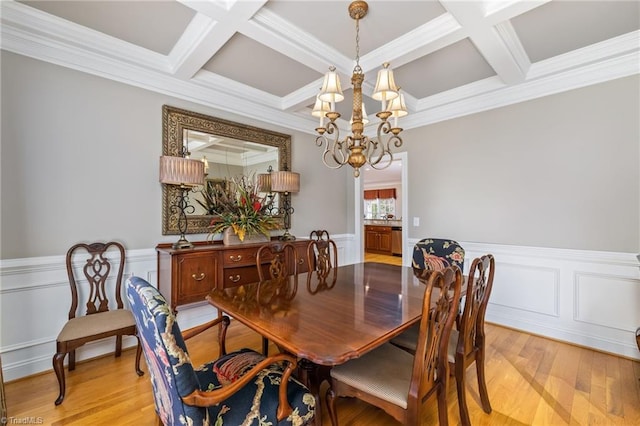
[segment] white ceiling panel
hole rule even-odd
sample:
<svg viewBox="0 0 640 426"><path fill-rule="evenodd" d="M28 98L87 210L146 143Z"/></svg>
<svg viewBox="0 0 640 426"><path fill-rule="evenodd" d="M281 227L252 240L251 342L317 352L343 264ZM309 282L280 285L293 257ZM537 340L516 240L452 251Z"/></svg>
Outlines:
<svg viewBox="0 0 640 426"><path fill-rule="evenodd" d="M409 93L418 98L424 98L460 86L490 77L496 74L469 39L465 39L427 55L396 69L395 75L396 83Z"/></svg>
<svg viewBox="0 0 640 426"><path fill-rule="evenodd" d="M277 96L284 96L294 91L300 87L309 84L315 80L320 79L323 75L256 41L237 33L216 53L212 59L205 64L203 68L214 73Z"/></svg>
<svg viewBox="0 0 640 426"><path fill-rule="evenodd" d="M125 41L165 55L169 53L195 14L193 10L178 2L170 1L106 1L94 0L72 1L52 1L20 1L25 4L48 13Z"/></svg>
<svg viewBox="0 0 640 426"><path fill-rule="evenodd" d="M531 61L535 62L553 57L640 29L640 2L631 0L612 1L553 1L516 17L510 20Z"/></svg>

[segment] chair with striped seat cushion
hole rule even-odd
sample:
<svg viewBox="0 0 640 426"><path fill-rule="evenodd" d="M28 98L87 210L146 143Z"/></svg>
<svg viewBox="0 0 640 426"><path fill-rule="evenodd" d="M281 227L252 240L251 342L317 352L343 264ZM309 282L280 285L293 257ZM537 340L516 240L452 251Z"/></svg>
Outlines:
<svg viewBox="0 0 640 426"><path fill-rule="evenodd" d="M309 424L314 419L316 400L309 390L291 376L297 365L295 358L287 354L279 354L268 357L250 349L243 349L227 354L225 346L226 331L230 321L227 316L220 316L212 321L181 333L171 308L157 289L139 277L131 277L126 284L126 291L139 332L152 383L156 412L160 421L166 426L189 424L196 425L302 425ZM216 325L221 325L218 334L220 357L197 368L193 367L184 341Z"/></svg>
<svg viewBox="0 0 640 426"><path fill-rule="evenodd" d="M425 287L420 328L416 354L413 355L389 343L384 344L358 358L332 368L330 374L330 386L327 392L327 403L332 425L337 426L336 397L342 396L355 397L382 409L404 425L421 425L423 401L436 395L438 403L439 423L443 426L448 424L446 395L449 370L447 359L447 345L458 307L462 280L461 270L456 267L449 267L442 270L431 273Z"/></svg>

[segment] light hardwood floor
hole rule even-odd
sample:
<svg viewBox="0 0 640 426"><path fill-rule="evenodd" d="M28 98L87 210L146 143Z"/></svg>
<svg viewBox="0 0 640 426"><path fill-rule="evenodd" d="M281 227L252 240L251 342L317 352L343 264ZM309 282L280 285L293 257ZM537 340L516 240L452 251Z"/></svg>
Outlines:
<svg viewBox="0 0 640 426"><path fill-rule="evenodd" d="M467 372L467 398L472 425L640 425L640 363L497 326L488 324L486 373L488 390L493 408L492 414L486 414L480 409L473 365ZM133 367L134 350L126 350L121 358L103 357L78 364L75 371L67 374L67 395L63 405L56 407L53 402L57 396L57 382L52 371L6 384L6 398L10 424L31 422L48 425L156 425L151 386L148 375L138 378ZM340 422L342 426L398 425L395 421L383 411L355 399L340 399L337 404ZM193 362L199 364L215 356L217 350L215 330L211 330L187 342ZM233 320L228 335L228 350L244 347L261 348L261 337ZM452 377L448 390L448 408L450 425L459 424L459 418L455 385ZM423 424L438 424L435 400L426 401ZM365 254L365 261L401 264L401 257ZM323 403L324 425L330 425Z"/></svg>
<svg viewBox="0 0 640 426"><path fill-rule="evenodd" d="M485 414L478 405L479 397L474 381L476 376L473 366L467 372L467 395L472 425L608 425L613 424L640 425L640 363L630 360L550 340L494 325L487 324L487 360L486 365L487 385L493 409L492 414ZM6 384L6 397L10 424L16 424L27 418L42 419L41 425L154 425L155 421L152 393L148 375L138 378L134 370L134 350L126 350L120 358L108 356L80 363L73 372L67 374L67 394L62 406L54 406L58 385L52 371ZM341 425L361 426L399 424L383 412L356 399L339 399L337 404ZM217 350L215 329L188 341L189 349L194 363L201 363L215 356ZM228 350L246 346L260 350L261 337L233 320L228 335ZM450 381L448 392L449 421L451 425L459 424L455 385ZM435 401L426 401L423 424L437 424L437 411ZM323 403L324 425L330 424ZM148 371L143 362L143 370Z"/></svg>
<svg viewBox="0 0 640 426"><path fill-rule="evenodd" d="M402 264L402 257L398 256L385 255L381 254L370 253L364 252L364 262L375 262L391 264L401 266Z"/></svg>

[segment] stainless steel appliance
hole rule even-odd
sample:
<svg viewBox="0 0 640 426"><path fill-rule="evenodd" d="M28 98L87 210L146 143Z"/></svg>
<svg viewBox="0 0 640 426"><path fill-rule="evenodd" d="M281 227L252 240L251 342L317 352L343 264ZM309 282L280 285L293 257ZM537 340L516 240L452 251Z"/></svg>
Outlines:
<svg viewBox="0 0 640 426"><path fill-rule="evenodd" d="M398 226L393 226L391 232L392 254L402 256L402 227Z"/></svg>

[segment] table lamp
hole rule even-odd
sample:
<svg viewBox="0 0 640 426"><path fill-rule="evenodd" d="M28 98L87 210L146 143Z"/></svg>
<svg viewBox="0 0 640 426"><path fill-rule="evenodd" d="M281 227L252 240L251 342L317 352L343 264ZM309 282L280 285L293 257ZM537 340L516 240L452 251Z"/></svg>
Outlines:
<svg viewBox="0 0 640 426"><path fill-rule="evenodd" d="M284 214L284 221L285 233L278 238L285 241L295 240L295 237L289 233L290 223L290 217L294 212L290 199L290 194L299 192L300 186L300 177L299 173L292 172L284 170L285 171L275 171L270 174L271 191L283 194L282 201L282 205L278 209L278 213Z"/></svg>
<svg viewBox="0 0 640 426"><path fill-rule="evenodd" d="M178 227L180 234L180 239L171 246L175 249L192 248L193 244L188 241L185 237L187 230L188 223L186 213L194 213L195 207L189 204L188 193L193 187L204 184L204 163L199 160L194 160L182 157L172 156L160 156L160 181L161 183L178 187L175 204L171 206L171 212L178 212Z"/></svg>

